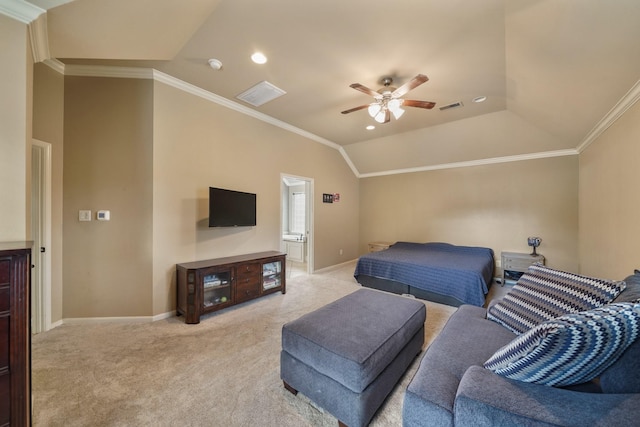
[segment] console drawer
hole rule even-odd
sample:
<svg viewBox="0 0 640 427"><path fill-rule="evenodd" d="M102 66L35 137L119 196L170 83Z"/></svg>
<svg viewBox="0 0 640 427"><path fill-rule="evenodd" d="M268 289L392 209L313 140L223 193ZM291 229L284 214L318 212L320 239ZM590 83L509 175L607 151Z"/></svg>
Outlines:
<svg viewBox="0 0 640 427"><path fill-rule="evenodd" d="M249 300L258 297L260 294L260 283L258 279L253 281L243 282L242 283L238 282L236 284L236 288L235 292L236 302L237 303Z"/></svg>

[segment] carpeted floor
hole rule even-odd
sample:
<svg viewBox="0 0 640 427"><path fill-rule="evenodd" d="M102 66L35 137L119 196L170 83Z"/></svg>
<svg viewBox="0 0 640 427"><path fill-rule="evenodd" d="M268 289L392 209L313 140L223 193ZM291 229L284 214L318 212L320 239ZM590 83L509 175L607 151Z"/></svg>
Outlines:
<svg viewBox="0 0 640 427"><path fill-rule="evenodd" d="M180 317L149 323L109 323L86 325L64 325L32 338L33 421L36 426L336 426L336 418L313 406L302 394L294 396L283 388L279 375L281 325L360 288L352 277L355 263L349 263L329 272L288 279L286 295L278 293L206 316L199 325L186 325ZM403 392L418 366L419 355L373 420L371 426L400 426ZM439 332L455 308L425 301L427 312L425 348Z"/></svg>

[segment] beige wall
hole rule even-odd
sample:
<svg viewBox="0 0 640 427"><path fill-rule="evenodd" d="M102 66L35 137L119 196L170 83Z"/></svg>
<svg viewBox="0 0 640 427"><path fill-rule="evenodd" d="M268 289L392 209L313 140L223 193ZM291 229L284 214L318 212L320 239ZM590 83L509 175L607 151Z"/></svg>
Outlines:
<svg viewBox="0 0 640 427"><path fill-rule="evenodd" d="M27 26L0 13L0 64L2 64L2 77L0 81L0 147L2 151L0 158L0 193L2 202L0 204L0 241L21 241L29 238L27 224L30 217L28 213L29 201L27 196L28 182L28 159L30 159L30 147L27 155L28 141L31 135L30 128L30 105L29 96L31 92L30 49L28 43Z"/></svg>
<svg viewBox="0 0 640 427"><path fill-rule="evenodd" d="M640 196L640 176L638 169L640 158L640 103L636 103L580 155L579 169L580 257L580 269L584 274L613 279L622 279L633 273L633 268L640 268Z"/></svg>
<svg viewBox="0 0 640 427"><path fill-rule="evenodd" d="M531 252L526 242L528 236L539 236L543 241L538 251L547 258L547 265L576 272L578 265L577 247L578 225L578 156L569 156L508 163L404 174L362 179L360 187L361 198L360 251L365 252L369 241L442 241L460 245L491 247L498 259L501 251Z"/></svg>
<svg viewBox="0 0 640 427"><path fill-rule="evenodd" d="M152 314L151 268L152 264L152 224L153 84L150 80L81 77L65 77L64 90L64 123L63 234L64 244L63 267L64 286L63 318L147 316ZM78 211L82 209L91 210L93 215L92 222L79 222ZM95 216L97 210L110 210L111 221L96 221Z"/></svg>
<svg viewBox="0 0 640 427"><path fill-rule="evenodd" d="M358 253L357 243L359 202L358 181L337 150L308 140L300 136L161 83L155 83L154 98L154 176L153 211L154 315L175 309L175 263L270 250L278 250L280 246L280 227L281 173L314 179L315 265L318 269L356 258ZM212 228L208 226L208 186L257 193L257 227ZM320 203L322 192L341 193L342 202L330 205Z"/></svg>
<svg viewBox="0 0 640 427"><path fill-rule="evenodd" d="M60 321L62 317L62 277L63 247L62 243L63 219L63 137L64 97L64 76L42 63L34 65L33 102L33 138L51 144L51 240L49 249L51 256L51 319L53 323Z"/></svg>

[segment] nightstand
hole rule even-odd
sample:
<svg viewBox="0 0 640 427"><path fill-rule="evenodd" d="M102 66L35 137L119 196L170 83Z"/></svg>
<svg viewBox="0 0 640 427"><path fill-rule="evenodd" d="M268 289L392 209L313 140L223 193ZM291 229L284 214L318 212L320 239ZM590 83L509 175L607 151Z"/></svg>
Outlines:
<svg viewBox="0 0 640 427"><path fill-rule="evenodd" d="M389 246L393 244L389 242L383 242L379 241L377 242L371 242L368 244L369 252L375 252L384 250L389 248Z"/></svg>
<svg viewBox="0 0 640 427"><path fill-rule="evenodd" d="M526 272L529 266L535 263L540 263L544 265L545 261L545 257L541 254L533 255L524 253L510 252L501 252L501 265L503 273L502 278L503 279L502 286L508 280L514 283L520 278L524 272Z"/></svg>

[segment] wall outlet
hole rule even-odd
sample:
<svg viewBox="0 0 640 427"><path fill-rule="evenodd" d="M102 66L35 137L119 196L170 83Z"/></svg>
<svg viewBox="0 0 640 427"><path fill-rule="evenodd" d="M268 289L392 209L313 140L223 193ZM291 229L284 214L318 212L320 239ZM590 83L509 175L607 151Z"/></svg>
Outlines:
<svg viewBox="0 0 640 427"><path fill-rule="evenodd" d="M339 251L339 255L343 255L343 249L340 249Z"/></svg>
<svg viewBox="0 0 640 427"><path fill-rule="evenodd" d="M91 210L79 210L79 221L91 221Z"/></svg>

